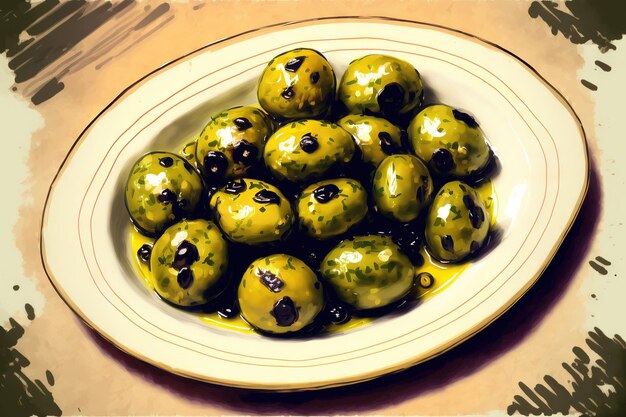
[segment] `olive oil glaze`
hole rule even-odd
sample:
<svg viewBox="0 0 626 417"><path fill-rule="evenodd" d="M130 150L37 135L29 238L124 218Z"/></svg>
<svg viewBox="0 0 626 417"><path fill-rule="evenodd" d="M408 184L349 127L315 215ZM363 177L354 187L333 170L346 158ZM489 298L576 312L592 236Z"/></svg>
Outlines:
<svg viewBox="0 0 626 417"><path fill-rule="evenodd" d="M439 294L455 282L472 261L446 264L439 262L431 257L421 244L418 259L415 270L416 282L414 289L401 303L394 304L394 309L408 301L425 301ZM221 312L215 311L204 311L200 309L185 310L190 314L195 315L199 320L208 325L242 333L255 333L254 329L236 311L231 317L227 317ZM128 230L130 242L129 246L134 267L138 276L150 291L154 291L150 273L149 262L142 261L138 253L141 247L146 245L153 246L155 238L145 237L131 223ZM323 332L330 333L342 332L366 325L376 319L377 314L372 314L355 311L347 321L342 323L322 323ZM498 208L498 203L496 191L490 179L481 183L476 189L484 200L491 219L491 230L495 227ZM230 296L236 299L236 291L231 291ZM187 158L185 151L187 147L180 153ZM240 245L238 250L246 249ZM232 305L236 300L229 300ZM281 251L278 247L274 252ZM319 258L322 254L317 254Z"/></svg>

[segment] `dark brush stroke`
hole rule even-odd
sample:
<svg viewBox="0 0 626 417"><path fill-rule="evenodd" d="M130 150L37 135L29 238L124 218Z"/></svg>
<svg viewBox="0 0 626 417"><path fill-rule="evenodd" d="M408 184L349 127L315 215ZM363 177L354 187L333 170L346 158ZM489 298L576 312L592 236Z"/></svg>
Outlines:
<svg viewBox="0 0 626 417"><path fill-rule="evenodd" d="M147 364L120 351L92 330L84 326L85 333L91 337L102 352L117 360L129 371L182 397L196 402L214 404L238 414L271 415L340 415L373 412L388 406L393 406L446 386L474 374L508 352L526 339L552 310L567 291L572 279L584 263L596 230L603 199L600 179L593 160L591 158L589 190L579 214L571 229L551 263L538 281L522 298L500 317L487 327L460 345L428 361L397 373L383 376L374 380L347 386L314 391L287 393L277 393L224 387L183 378Z"/></svg>
<svg viewBox="0 0 626 417"><path fill-rule="evenodd" d="M140 29L148 25L171 9L168 3L162 3L137 24L133 29L136 30Z"/></svg>
<svg viewBox="0 0 626 417"><path fill-rule="evenodd" d="M597 91L598 87L594 84L585 79L581 79L581 84L587 88L592 91Z"/></svg>
<svg viewBox="0 0 626 417"><path fill-rule="evenodd" d="M546 385L538 384L532 389L522 382L518 383L525 396L516 395L507 410L509 415L516 413L524 415L551 415L556 413L569 414L572 409L584 416L608 416L623 417L626 410L626 343L619 335L615 335L612 339L606 336L597 326L589 334L585 344L599 357L592 365L590 357L585 350L577 346L572 349L574 356L574 361L570 363L563 363L563 367L571 377L571 388L558 382L551 375L545 375L543 379Z"/></svg>
<svg viewBox="0 0 626 417"><path fill-rule="evenodd" d="M35 6L31 7L30 3L26 0L2 0L0 3L0 15L2 18L0 21L0 53L7 51L7 56L11 57L20 49L19 34L38 19L51 10L59 4L59 0L46 0Z"/></svg>
<svg viewBox="0 0 626 417"><path fill-rule="evenodd" d="M25 310L27 314L27 318L31 321L35 319L35 314L33 306L31 304L27 303L26 305L25 303Z"/></svg>
<svg viewBox="0 0 626 417"><path fill-rule="evenodd" d="M611 262L604 258L600 256L596 256L595 260L602 264L606 266L610 266L611 264Z"/></svg>
<svg viewBox="0 0 626 417"><path fill-rule="evenodd" d="M59 416L63 413L55 402L52 394L41 380L37 379L33 381L24 373L24 369L30 365L30 361L18 351L15 347L24 333L24 329L15 319L9 318L10 328L6 329L0 325L0 416L14 417L47 416ZM47 371L45 379L54 381L52 374Z"/></svg>
<svg viewBox="0 0 626 417"><path fill-rule="evenodd" d="M38 35L50 29L61 21L82 8L85 4L85 0L78 1L73 1L62 4L47 15L28 28L26 31L29 35L33 36Z"/></svg>
<svg viewBox="0 0 626 417"><path fill-rule="evenodd" d="M616 49L612 41L619 40L626 32L626 25L624 0L573 0L565 2L565 6L568 10L562 10L561 4L547 0L533 1L529 7L528 12L532 18L540 18L551 28L553 36L560 33L574 44L583 44L590 41L597 45L601 52L606 52L611 49Z"/></svg>
<svg viewBox="0 0 626 417"><path fill-rule="evenodd" d="M595 64L604 71L606 72L610 72L612 68L611 67L611 66L601 61L597 60L596 59Z"/></svg>
<svg viewBox="0 0 626 417"><path fill-rule="evenodd" d="M589 265L595 270L602 275L607 275L608 273L607 269L592 260L593 261L589 261Z"/></svg>
<svg viewBox="0 0 626 417"><path fill-rule="evenodd" d="M37 105L49 99L64 89L65 86L64 83L60 82L57 77L54 77L41 87L32 95L31 100L33 104Z"/></svg>

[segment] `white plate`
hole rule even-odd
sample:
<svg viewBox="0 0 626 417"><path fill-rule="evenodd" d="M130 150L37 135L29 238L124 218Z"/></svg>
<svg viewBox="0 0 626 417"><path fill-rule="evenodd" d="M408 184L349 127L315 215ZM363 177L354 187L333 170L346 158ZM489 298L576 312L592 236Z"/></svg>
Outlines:
<svg viewBox="0 0 626 417"><path fill-rule="evenodd" d="M229 386L288 390L326 387L362 381L424 361L458 344L497 318L526 292L547 266L576 216L586 191L588 179L586 143L580 122L566 100L534 70L505 50L466 34L430 25L375 18L335 18L271 26L209 45L151 73L127 89L92 122L77 141L50 189L42 225L42 258L51 281L67 304L89 325L126 353L177 374ZM128 223L122 191L129 167L145 151L157 149L173 150L200 131L212 113L231 106L255 102L256 81L266 63L278 53L297 47L311 47L324 53L340 76L351 59L374 52L391 54L412 63L420 71L426 85L439 101L471 111L478 119L503 166L495 181L500 203L498 222L503 231L502 240L489 255L472 264L447 291L405 314L377 320L373 324L340 334L304 340L283 340L238 333L207 326L194 317L163 304L141 284L132 268L126 233Z"/></svg>

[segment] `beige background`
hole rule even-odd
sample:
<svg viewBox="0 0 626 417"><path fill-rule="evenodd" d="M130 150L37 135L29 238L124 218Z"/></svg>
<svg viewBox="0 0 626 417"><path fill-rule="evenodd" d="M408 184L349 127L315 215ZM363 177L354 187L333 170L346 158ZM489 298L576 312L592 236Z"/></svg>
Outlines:
<svg viewBox="0 0 626 417"><path fill-rule="evenodd" d="M91 64L64 79L65 88L60 94L36 107L44 126L33 133L27 158L28 174L18 222L14 230L15 243L23 258L23 278L15 278L15 283L35 282L36 293L43 295L35 320L30 323L18 349L33 362L26 370L31 375L43 375L48 368L57 381L50 391L65 414L112 415L309 414L446 415L502 413L520 391L519 380L533 386L547 374L566 379L560 362L572 360L571 347L583 345L586 334L595 324L612 334L625 330L606 320L598 324L594 306L602 302L609 311L623 311L622 304L609 305L588 295L603 291L595 286L599 275L585 262L597 255L618 254L609 237L599 238L606 220L596 225L594 218L602 215L600 203L602 175L609 176L613 168L604 164L609 158L601 152L611 139L596 140L596 96L580 84L580 71L595 71L585 54L598 54L597 49L575 46L561 36L554 36L542 21L528 17L528 2L438 1L403 2L389 1L316 1L221 1L206 3L172 3L170 11L176 18L99 69ZM571 103L583 121L598 174L592 177L592 200L582 210L586 220L578 224L556 263L522 302L481 335L431 363L374 382L326 392L283 395L261 394L202 384L168 374L121 353L82 324L57 295L43 272L38 252L38 226L46 193L58 166L81 131L121 90L149 71L185 53L217 39L271 23L315 17L342 15L376 15L404 18L450 26L488 39L519 55L555 85ZM614 257L611 275L621 267ZM597 237L589 243L589 233Z"/></svg>

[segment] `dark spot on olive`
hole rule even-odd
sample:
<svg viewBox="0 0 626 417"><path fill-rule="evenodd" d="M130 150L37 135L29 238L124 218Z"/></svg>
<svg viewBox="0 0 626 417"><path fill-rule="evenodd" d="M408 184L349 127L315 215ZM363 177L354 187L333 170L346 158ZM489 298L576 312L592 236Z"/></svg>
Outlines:
<svg viewBox="0 0 626 417"><path fill-rule="evenodd" d="M307 153L310 154L317 150L319 148L319 144L316 138L314 137L309 133L303 135L299 143L302 150Z"/></svg>
<svg viewBox="0 0 626 417"><path fill-rule="evenodd" d="M430 288L434 283L434 278L431 273L425 272L423 272L417 275L417 281L419 285L423 288Z"/></svg>
<svg viewBox="0 0 626 417"><path fill-rule="evenodd" d="M254 201L261 204L275 204L280 205L280 197L275 192L268 190L263 189L257 192L253 198Z"/></svg>
<svg viewBox="0 0 626 417"><path fill-rule="evenodd" d="M176 269L181 269L184 267L192 265L195 262L199 260L199 254L196 246L192 243L184 239L178 246L175 253L173 265L172 266Z"/></svg>
<svg viewBox="0 0 626 417"><path fill-rule="evenodd" d="M236 317L239 313L240 311L237 302L235 302L231 305L222 307L217 310L217 314L222 318L228 319Z"/></svg>
<svg viewBox="0 0 626 417"><path fill-rule="evenodd" d="M454 243L453 239L450 235L446 235L441 237L441 242L443 249L449 252L453 252L454 250Z"/></svg>
<svg viewBox="0 0 626 417"><path fill-rule="evenodd" d="M184 199L181 199L175 203L172 208L173 209L173 213L176 217L181 218L185 217L185 216L188 212L187 208L188 204L188 200Z"/></svg>
<svg viewBox="0 0 626 417"><path fill-rule="evenodd" d="M404 95L405 92L403 87L397 83L391 83L383 87L383 89L378 92L377 97L377 101L382 112L386 114L392 114L397 112L403 107Z"/></svg>
<svg viewBox="0 0 626 417"><path fill-rule="evenodd" d="M413 102L416 96L416 92L414 91L410 91L409 94L409 102Z"/></svg>
<svg viewBox="0 0 626 417"><path fill-rule="evenodd" d="M470 245L470 253L474 254L480 250L480 243L476 241L472 241Z"/></svg>
<svg viewBox="0 0 626 417"><path fill-rule="evenodd" d="M425 199L425 195L424 188L421 186L417 188L416 196L420 203L423 203Z"/></svg>
<svg viewBox="0 0 626 417"><path fill-rule="evenodd" d="M178 271L177 280L177 281L179 285L182 289L186 289L190 287L193 282L194 279L192 270L188 267L183 267Z"/></svg>
<svg viewBox="0 0 626 417"><path fill-rule="evenodd" d="M319 81L320 77L319 72L314 72L310 74L310 79L312 83L312 84L316 84Z"/></svg>
<svg viewBox="0 0 626 417"><path fill-rule="evenodd" d="M473 197L468 194L467 194L463 196L463 200L464 204L468 210L470 210L474 207L476 206Z"/></svg>
<svg viewBox="0 0 626 417"><path fill-rule="evenodd" d="M297 321L298 317L298 312L295 305L293 301L290 297L286 296L277 301L270 314L275 318L277 325L283 327L287 327L291 325Z"/></svg>
<svg viewBox="0 0 626 417"><path fill-rule="evenodd" d="M314 287L317 289L320 289L321 285L319 281L317 281L314 283Z"/></svg>
<svg viewBox="0 0 626 417"><path fill-rule="evenodd" d="M235 163L239 163L248 165L252 165L258 161L258 148L243 139L234 145L233 154L233 160Z"/></svg>
<svg viewBox="0 0 626 417"><path fill-rule="evenodd" d="M453 109L452 112L456 120L464 122L468 127L472 128L476 128L479 126L475 119L473 117L466 113Z"/></svg>
<svg viewBox="0 0 626 417"><path fill-rule="evenodd" d="M259 277L260 282L265 286L271 291L277 293L281 291L285 284L279 277L267 270L264 271L259 268L256 273Z"/></svg>
<svg viewBox="0 0 626 417"><path fill-rule="evenodd" d="M152 245L147 243L143 245L138 249L137 254L138 257L142 262L147 263L150 261L150 257L152 249Z"/></svg>
<svg viewBox="0 0 626 417"><path fill-rule="evenodd" d="M226 172L228 165L228 160L222 152L212 150L208 151L204 159L204 164L205 170L208 176L222 176Z"/></svg>
<svg viewBox="0 0 626 417"><path fill-rule="evenodd" d="M328 184L316 188L313 192L314 198L320 203L327 203L333 199L338 198L340 191L338 187L334 184Z"/></svg>
<svg viewBox="0 0 626 417"><path fill-rule="evenodd" d="M233 122L239 131L244 131L252 127L252 123L246 118L237 118L233 120Z"/></svg>
<svg viewBox="0 0 626 417"><path fill-rule="evenodd" d="M469 218L472 225L475 229L479 229L483 223L485 219L485 217L484 212L482 208L478 206L473 206L469 211Z"/></svg>
<svg viewBox="0 0 626 417"><path fill-rule="evenodd" d="M228 182L225 187L225 192L231 194L238 194L246 190L247 186L244 180L242 179L236 179Z"/></svg>
<svg viewBox="0 0 626 417"><path fill-rule="evenodd" d="M293 58L286 63L285 66L285 70L289 72L296 72L300 67L304 61L306 57L304 56L299 56L294 58Z"/></svg>
<svg viewBox="0 0 626 417"><path fill-rule="evenodd" d="M295 93L292 86L289 86L282 91L281 96L287 100L288 100L292 99L295 95Z"/></svg>
<svg viewBox="0 0 626 417"><path fill-rule="evenodd" d="M442 148L438 148L440 149L435 150L432 156L432 160L435 168L441 172L447 172L453 169L455 165L453 157L449 150Z"/></svg>
<svg viewBox="0 0 626 417"><path fill-rule="evenodd" d="M343 324L347 322L351 319L351 315L349 310L344 306L339 304L330 307L327 313L329 321L333 324Z"/></svg>
<svg viewBox="0 0 626 417"><path fill-rule="evenodd" d="M169 167L173 165L173 160L171 157L167 156L168 157L163 157L159 159L159 164L164 167Z"/></svg>
<svg viewBox="0 0 626 417"><path fill-rule="evenodd" d="M388 155L392 154L394 152L395 148L391 135L387 132L379 132L378 136L380 143L381 148L384 153Z"/></svg>
<svg viewBox="0 0 626 417"><path fill-rule="evenodd" d="M192 172L194 171L194 167L186 160L184 160L184 166L187 171L191 173Z"/></svg>
<svg viewBox="0 0 626 417"><path fill-rule="evenodd" d="M167 204L175 202L177 199L177 197L175 193L169 189L163 189L157 199L161 202Z"/></svg>

